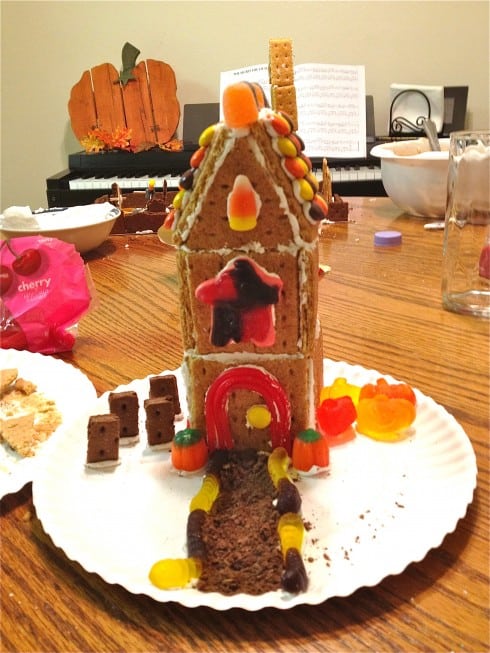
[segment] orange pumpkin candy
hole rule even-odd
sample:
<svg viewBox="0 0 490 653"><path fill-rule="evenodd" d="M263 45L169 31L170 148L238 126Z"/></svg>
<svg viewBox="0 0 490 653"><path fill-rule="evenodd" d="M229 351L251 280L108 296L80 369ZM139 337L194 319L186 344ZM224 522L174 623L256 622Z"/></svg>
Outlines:
<svg viewBox="0 0 490 653"><path fill-rule="evenodd" d="M192 472L201 469L205 464L208 458L208 449L205 441L200 431L196 429L187 428L176 433L173 439L171 447L171 460L174 467L180 471Z"/></svg>
<svg viewBox="0 0 490 653"><path fill-rule="evenodd" d="M326 439L318 432L313 429L308 429L299 433L293 441L292 460L293 467L299 471L308 472L315 466L322 468L327 467L329 463L329 449Z"/></svg>

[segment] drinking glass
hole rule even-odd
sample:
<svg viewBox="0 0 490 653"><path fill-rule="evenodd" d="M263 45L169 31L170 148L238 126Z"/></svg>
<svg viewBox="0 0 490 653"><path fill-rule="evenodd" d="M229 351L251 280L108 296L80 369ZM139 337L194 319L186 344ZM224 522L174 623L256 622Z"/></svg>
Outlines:
<svg viewBox="0 0 490 653"><path fill-rule="evenodd" d="M483 317L490 317L490 131L463 131L450 133L449 163L443 253L442 290L442 302L445 309L464 314Z"/></svg>

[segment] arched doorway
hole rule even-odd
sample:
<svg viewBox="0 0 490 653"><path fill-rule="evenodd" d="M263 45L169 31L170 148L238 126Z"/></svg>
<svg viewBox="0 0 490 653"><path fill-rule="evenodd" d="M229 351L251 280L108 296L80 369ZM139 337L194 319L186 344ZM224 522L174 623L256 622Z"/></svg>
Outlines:
<svg viewBox="0 0 490 653"><path fill-rule="evenodd" d="M205 401L205 409L207 441L210 452L216 449L231 449L234 445L227 410L227 401L231 392L242 389L256 392L261 395L269 410L272 418L270 427L272 448L283 446L290 454L291 446L291 412L289 400L282 386L276 378L263 368L254 366L240 366L226 370L219 375L208 389Z"/></svg>

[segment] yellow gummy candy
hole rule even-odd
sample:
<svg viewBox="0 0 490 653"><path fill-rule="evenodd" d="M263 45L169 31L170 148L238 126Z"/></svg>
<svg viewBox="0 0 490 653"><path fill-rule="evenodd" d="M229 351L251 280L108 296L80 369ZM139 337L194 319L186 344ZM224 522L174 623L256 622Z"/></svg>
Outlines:
<svg viewBox="0 0 490 653"><path fill-rule="evenodd" d="M331 386L326 386L322 388L320 396L320 405L325 399L329 398L333 399L345 396L350 396L355 406L358 405L361 387L348 383L346 379L342 377L338 377L333 382Z"/></svg>
<svg viewBox="0 0 490 653"><path fill-rule="evenodd" d="M151 583L160 589L169 589L186 587L190 580L200 577L201 571L201 562L195 558L184 558L182 559L164 559L157 562L153 565L150 571L149 576Z"/></svg>
<svg viewBox="0 0 490 653"><path fill-rule="evenodd" d="M287 453L286 449L282 447L277 447L271 453L268 460L268 472L275 487L277 488L280 480L283 478L288 478L288 470L291 460Z"/></svg>
<svg viewBox="0 0 490 653"><path fill-rule="evenodd" d="M212 474L204 476L200 490L192 499L190 503L189 512L199 509L209 512L219 493L219 482L216 476Z"/></svg>
<svg viewBox="0 0 490 653"><path fill-rule="evenodd" d="M300 553L302 547L304 532L304 525L301 516L297 513L290 512L288 513L284 513L280 518L278 524L278 529L283 557L285 557L288 549L292 548L297 549Z"/></svg>

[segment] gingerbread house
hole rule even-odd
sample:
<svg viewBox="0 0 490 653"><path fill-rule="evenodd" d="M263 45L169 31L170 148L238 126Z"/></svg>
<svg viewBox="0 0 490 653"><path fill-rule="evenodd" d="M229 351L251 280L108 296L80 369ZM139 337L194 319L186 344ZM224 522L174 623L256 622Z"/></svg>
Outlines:
<svg viewBox="0 0 490 653"><path fill-rule="evenodd" d="M200 147L191 160L191 169L184 174L167 226L172 226L177 255L184 354L183 367L187 391L190 425L205 432L209 449L254 447L266 451L279 445L290 451L295 434L315 424L315 407L322 384L322 350L321 329L317 316L318 260L318 227L327 210L302 144L286 114L268 108L260 87L242 82L227 88L223 97L224 121L210 127L201 134Z"/></svg>

